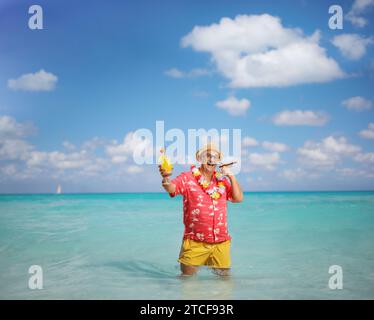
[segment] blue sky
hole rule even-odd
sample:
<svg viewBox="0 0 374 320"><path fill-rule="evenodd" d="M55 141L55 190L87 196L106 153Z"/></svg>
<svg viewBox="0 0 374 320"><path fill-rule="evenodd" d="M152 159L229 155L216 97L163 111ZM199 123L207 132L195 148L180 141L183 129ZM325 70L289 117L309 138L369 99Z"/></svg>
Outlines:
<svg viewBox="0 0 374 320"><path fill-rule="evenodd" d="M60 182L64 192L87 192L160 191L160 179L154 166L135 164L131 157L131 133L140 128L154 130L156 120L164 120L166 129L179 128L185 132L192 128L238 128L243 131L242 168L238 178L246 191L285 190L365 190L374 188L374 129L373 92L374 66L373 1L334 1L344 9L343 30L331 30L328 25L330 4L325 1L205 1L38 1L43 10L43 30L29 30L28 25L30 1L1 1L0 15L0 193L53 192ZM189 167L176 165L175 174Z"/></svg>

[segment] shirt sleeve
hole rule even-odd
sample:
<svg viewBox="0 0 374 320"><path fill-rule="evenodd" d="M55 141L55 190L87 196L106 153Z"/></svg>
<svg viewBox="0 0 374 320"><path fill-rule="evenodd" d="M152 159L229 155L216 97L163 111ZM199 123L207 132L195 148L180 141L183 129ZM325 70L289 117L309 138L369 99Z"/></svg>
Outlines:
<svg viewBox="0 0 374 320"><path fill-rule="evenodd" d="M174 197L179 194L184 195L186 191L185 184L185 175L182 173L172 180L171 181L175 186L176 188L174 193L169 193L170 197Z"/></svg>

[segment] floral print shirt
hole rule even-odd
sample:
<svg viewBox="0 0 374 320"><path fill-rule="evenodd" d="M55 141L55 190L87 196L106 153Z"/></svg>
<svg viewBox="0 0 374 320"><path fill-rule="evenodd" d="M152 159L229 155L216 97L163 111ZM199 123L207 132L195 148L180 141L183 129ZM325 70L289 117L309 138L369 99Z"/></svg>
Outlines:
<svg viewBox="0 0 374 320"><path fill-rule="evenodd" d="M171 198L177 195L183 195L183 220L185 228L183 239L190 239L210 243L217 243L232 239L228 232L227 223L227 200L232 201L231 185L228 179L225 179L225 191L221 197L216 200L212 199L210 196L198 183L192 172L183 172L171 181L176 187L175 192L170 194ZM210 183L217 185L218 182L214 174Z"/></svg>

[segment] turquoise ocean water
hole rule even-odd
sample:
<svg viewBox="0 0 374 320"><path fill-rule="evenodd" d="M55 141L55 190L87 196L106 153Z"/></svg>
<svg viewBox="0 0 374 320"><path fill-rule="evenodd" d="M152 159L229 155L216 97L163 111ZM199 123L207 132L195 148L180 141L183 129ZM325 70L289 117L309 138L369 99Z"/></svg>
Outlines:
<svg viewBox="0 0 374 320"><path fill-rule="evenodd" d="M230 279L223 280L204 267L196 277L182 280L178 278L179 268L177 261L183 231L181 198L170 199L168 195L155 193L133 194L77 194L55 195L0 195L0 299L221 299L374 299L374 192L254 192L245 194L244 203L229 205L229 230L232 236L232 275ZM40 265L43 270L43 290L28 289L28 270L31 265ZM329 290L328 282L331 275L328 271L331 265L340 265L343 271L343 290Z"/></svg>

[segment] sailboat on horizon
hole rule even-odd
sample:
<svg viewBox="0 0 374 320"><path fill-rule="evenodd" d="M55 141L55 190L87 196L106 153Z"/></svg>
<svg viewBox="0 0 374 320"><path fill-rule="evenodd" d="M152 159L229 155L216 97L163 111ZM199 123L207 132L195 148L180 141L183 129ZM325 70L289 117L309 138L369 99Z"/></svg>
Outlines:
<svg viewBox="0 0 374 320"><path fill-rule="evenodd" d="M62 193L62 189L60 183L57 187L56 194L61 194Z"/></svg>

